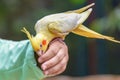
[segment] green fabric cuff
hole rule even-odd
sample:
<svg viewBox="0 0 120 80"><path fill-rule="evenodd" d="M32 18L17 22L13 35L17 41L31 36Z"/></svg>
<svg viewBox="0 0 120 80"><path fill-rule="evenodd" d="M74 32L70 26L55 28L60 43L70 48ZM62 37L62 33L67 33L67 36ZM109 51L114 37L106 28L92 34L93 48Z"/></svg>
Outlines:
<svg viewBox="0 0 120 80"><path fill-rule="evenodd" d="M44 78L45 77L43 73L40 69L41 68L37 67L37 63L35 58L34 56L34 52L32 47L29 41L30 40L17 41L13 41L0 39L0 80L40 80Z"/></svg>

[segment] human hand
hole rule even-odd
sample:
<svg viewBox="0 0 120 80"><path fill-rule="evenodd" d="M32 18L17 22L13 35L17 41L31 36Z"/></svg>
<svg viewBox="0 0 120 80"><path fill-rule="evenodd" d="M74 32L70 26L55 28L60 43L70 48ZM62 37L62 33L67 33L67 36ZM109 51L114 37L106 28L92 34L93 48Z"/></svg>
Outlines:
<svg viewBox="0 0 120 80"><path fill-rule="evenodd" d="M68 54L68 49L66 44L59 38L58 38L54 40L50 43L48 50L44 53L43 53L40 51L36 53L41 56L38 57L38 61L41 65L41 67L45 75L50 76L54 76L59 74L63 72L66 68L69 57Z"/></svg>

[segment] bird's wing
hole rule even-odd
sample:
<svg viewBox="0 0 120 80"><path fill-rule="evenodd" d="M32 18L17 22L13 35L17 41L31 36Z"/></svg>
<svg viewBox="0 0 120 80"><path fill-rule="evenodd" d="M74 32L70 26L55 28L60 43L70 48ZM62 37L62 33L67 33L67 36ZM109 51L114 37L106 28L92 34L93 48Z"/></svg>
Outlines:
<svg viewBox="0 0 120 80"><path fill-rule="evenodd" d="M116 40L112 37L106 36L98 33L94 31L89 29L83 25L80 24L77 28L72 31L74 33L78 35L91 38L95 38L104 39L115 42L120 43L120 41Z"/></svg>
<svg viewBox="0 0 120 80"><path fill-rule="evenodd" d="M54 22L51 23L47 26L49 31L55 35L58 35L56 36L60 37L64 39L67 34L69 34L69 32L65 31L67 32L63 32L60 28L58 24Z"/></svg>
<svg viewBox="0 0 120 80"><path fill-rule="evenodd" d="M76 10L64 12L67 13L81 13L88 9L94 5L96 4L94 3L92 3L82 8Z"/></svg>
<svg viewBox="0 0 120 80"><path fill-rule="evenodd" d="M57 20L53 22L50 22L48 26L48 29L52 32L57 34L58 33L62 33L63 35L67 33L72 31L72 30L76 28L76 25L81 24L86 20L92 11L92 8L91 8L86 11L79 14L71 14L73 13L69 14L61 14L60 17L61 15L64 16L64 15L68 15L63 18L63 16L61 19L61 17L58 19L58 22Z"/></svg>

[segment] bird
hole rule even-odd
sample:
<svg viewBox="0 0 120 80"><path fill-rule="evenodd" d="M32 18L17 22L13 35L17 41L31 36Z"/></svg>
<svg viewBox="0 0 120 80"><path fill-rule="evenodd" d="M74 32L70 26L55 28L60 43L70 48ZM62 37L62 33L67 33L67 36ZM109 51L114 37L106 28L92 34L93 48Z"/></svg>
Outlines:
<svg viewBox="0 0 120 80"><path fill-rule="evenodd" d="M21 31L25 33L29 39L34 50L36 52L40 50L44 53L45 53L48 48L49 44L53 39L57 38L61 38L63 41L68 34L69 36L69 32L70 34L71 32L80 36L83 36L88 38L105 39L113 42L120 43L120 41L116 40L112 37L103 35L92 30L83 25L83 21L84 23L85 21L88 17L92 11L92 6L96 4L94 3L92 3L82 8L75 10L68 11L59 13L51 14L46 16L42 18L37 21L34 28L35 28L36 34L35 36L31 35L28 30L24 27L23 28Z"/></svg>

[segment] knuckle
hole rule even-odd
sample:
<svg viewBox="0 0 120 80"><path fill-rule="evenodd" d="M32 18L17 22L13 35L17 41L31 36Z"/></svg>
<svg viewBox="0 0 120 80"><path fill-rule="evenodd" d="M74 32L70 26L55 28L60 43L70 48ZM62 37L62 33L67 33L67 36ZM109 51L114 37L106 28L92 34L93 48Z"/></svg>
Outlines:
<svg viewBox="0 0 120 80"><path fill-rule="evenodd" d="M58 63L61 59L62 58L58 55L56 55L56 61L58 61Z"/></svg>
<svg viewBox="0 0 120 80"><path fill-rule="evenodd" d="M47 71L51 74L52 74L56 72L57 70L57 68L54 68Z"/></svg>
<svg viewBox="0 0 120 80"><path fill-rule="evenodd" d="M50 62L45 64L48 68L52 66L53 64L53 62Z"/></svg>
<svg viewBox="0 0 120 80"><path fill-rule="evenodd" d="M56 54L56 49L54 48L55 49L51 49L51 53L53 54L54 57Z"/></svg>
<svg viewBox="0 0 120 80"><path fill-rule="evenodd" d="M41 56L40 58L42 61L46 60L44 59L46 58Z"/></svg>
<svg viewBox="0 0 120 80"><path fill-rule="evenodd" d="M63 59L65 60L60 63L60 64L62 67L66 67L67 65L68 60L67 59Z"/></svg>
<svg viewBox="0 0 120 80"><path fill-rule="evenodd" d="M61 66L62 67L63 67L67 64L65 62L60 64Z"/></svg>
<svg viewBox="0 0 120 80"><path fill-rule="evenodd" d="M60 70L58 71L62 73L64 70L65 72L66 66L66 65L61 64L61 66L56 70Z"/></svg>
<svg viewBox="0 0 120 80"><path fill-rule="evenodd" d="M63 69L65 65L66 64L60 64L62 65L58 68L61 69L63 70Z"/></svg>

